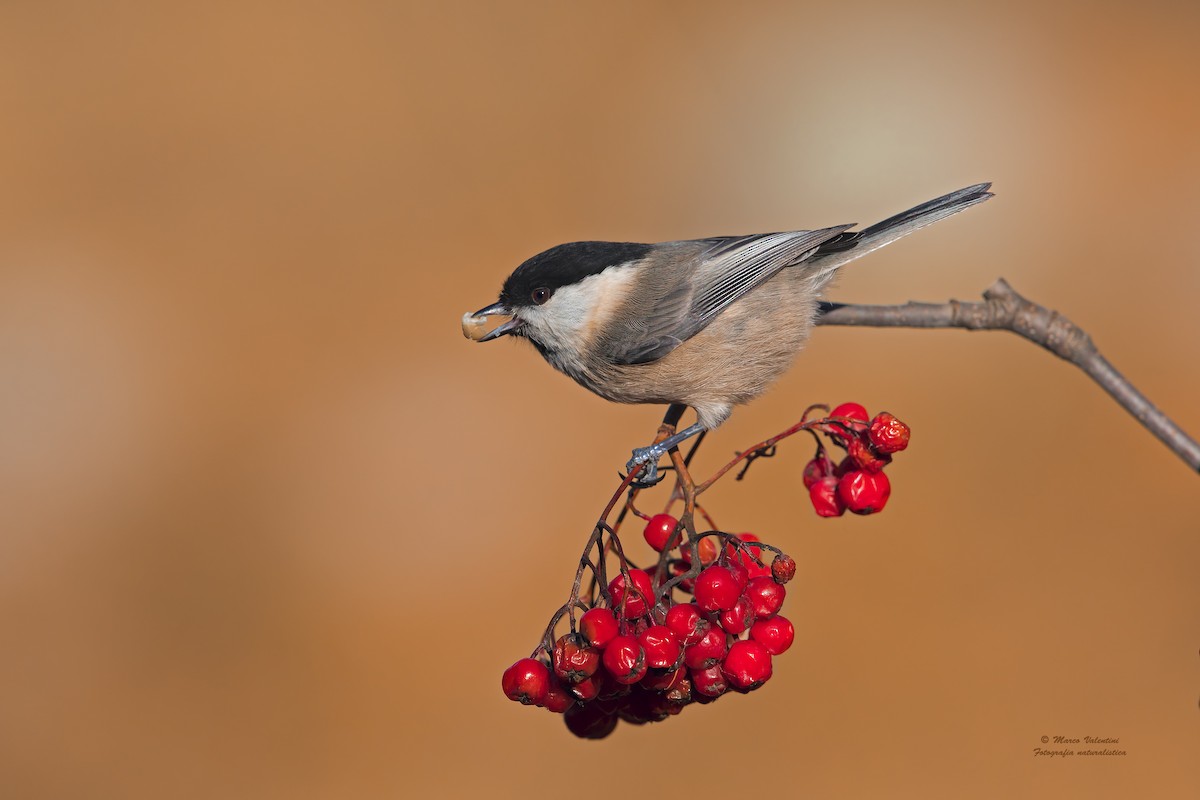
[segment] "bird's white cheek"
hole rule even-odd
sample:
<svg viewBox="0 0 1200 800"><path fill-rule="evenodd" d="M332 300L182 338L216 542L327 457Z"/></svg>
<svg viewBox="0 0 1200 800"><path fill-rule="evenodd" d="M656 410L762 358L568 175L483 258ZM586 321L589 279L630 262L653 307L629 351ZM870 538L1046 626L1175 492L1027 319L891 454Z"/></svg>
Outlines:
<svg viewBox="0 0 1200 800"><path fill-rule="evenodd" d="M580 329L583 323L578 320L545 308L528 309L522 316L526 325L526 335L542 346L548 360L558 369L569 374L577 374L583 369L583 350L580 340Z"/></svg>
<svg viewBox="0 0 1200 800"><path fill-rule="evenodd" d="M585 364L585 355L598 332L609 322L613 313L625 299L632 274L631 265L607 269L599 274L591 276L576 284L558 289L546 305L527 309L522 315L529 328L529 336L539 342L549 351L551 360L557 368L569 374L577 374L583 371Z"/></svg>

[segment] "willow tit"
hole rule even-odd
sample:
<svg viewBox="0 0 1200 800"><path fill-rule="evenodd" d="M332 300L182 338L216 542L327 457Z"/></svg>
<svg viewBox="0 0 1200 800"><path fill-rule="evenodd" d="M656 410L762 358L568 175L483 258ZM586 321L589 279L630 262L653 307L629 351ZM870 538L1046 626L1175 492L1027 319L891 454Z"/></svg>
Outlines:
<svg viewBox="0 0 1200 800"><path fill-rule="evenodd" d="M727 419L733 407L756 398L788 368L807 340L816 318L821 291L843 265L925 226L992 197L985 182L932 200L857 232L853 224L809 230L658 243L577 242L556 246L525 261L506 279L497 302L463 317L463 332L470 338L484 343L508 335L527 338L551 365L601 397L617 402L688 405L696 411L697 423L653 446L635 450L628 468L643 464L642 483L655 482L658 458L692 435L715 428ZM484 334L488 316L512 317Z"/></svg>

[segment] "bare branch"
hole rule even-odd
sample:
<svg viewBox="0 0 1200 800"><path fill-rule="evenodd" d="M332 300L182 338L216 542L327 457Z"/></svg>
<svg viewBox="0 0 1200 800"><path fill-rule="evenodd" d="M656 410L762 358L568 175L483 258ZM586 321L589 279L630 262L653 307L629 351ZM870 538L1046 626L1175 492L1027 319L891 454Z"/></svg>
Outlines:
<svg viewBox="0 0 1200 800"><path fill-rule="evenodd" d="M1037 344L1078 366L1144 426L1180 457L1194 471L1200 471L1200 445L1147 399L1101 355L1088 334L1065 317L1023 297L1001 278L983 293L984 302L963 302L952 300L945 304L915 303L893 306L857 305L822 303L817 324L876 327L961 328L972 330L1007 330Z"/></svg>

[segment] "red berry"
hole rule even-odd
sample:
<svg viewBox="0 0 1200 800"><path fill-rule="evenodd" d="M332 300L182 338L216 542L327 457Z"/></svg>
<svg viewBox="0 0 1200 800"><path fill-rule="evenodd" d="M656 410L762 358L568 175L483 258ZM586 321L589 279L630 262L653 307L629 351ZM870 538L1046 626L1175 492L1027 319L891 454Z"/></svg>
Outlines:
<svg viewBox="0 0 1200 800"><path fill-rule="evenodd" d="M714 665L705 669L699 670L693 668L690 672L690 678L693 691L705 697L714 698L728 691L729 685L720 665Z"/></svg>
<svg viewBox="0 0 1200 800"><path fill-rule="evenodd" d="M614 638L605 649L603 655L603 663L609 674L616 682L623 684L634 684L645 675L647 669L645 655L643 650L637 639L631 636L625 635Z"/></svg>
<svg viewBox="0 0 1200 800"><path fill-rule="evenodd" d="M888 412L881 412L870 422L869 433L870 442L879 453L890 454L904 450L908 446L911 434L910 427Z"/></svg>
<svg viewBox="0 0 1200 800"><path fill-rule="evenodd" d="M734 558L745 564L753 561L761 555L761 547L755 546L755 543L761 542L761 539L756 535L752 533L741 533L737 538L746 546L740 547L733 543L727 544L727 552L730 558Z"/></svg>
<svg viewBox="0 0 1200 800"><path fill-rule="evenodd" d="M690 566L686 561L680 560L672 560L669 564L669 573L671 578L675 578L687 574L690 570ZM694 583L692 579L684 578L679 582L678 587L686 592L692 592L694 587Z"/></svg>
<svg viewBox="0 0 1200 800"><path fill-rule="evenodd" d="M655 551L660 552L667 548L667 544L674 533L678 522L676 518L668 514L657 514L648 521L644 530L644 537L647 542ZM672 545L672 549L679 544L677 539Z"/></svg>
<svg viewBox="0 0 1200 800"><path fill-rule="evenodd" d="M770 567L759 563L756 561L752 561L746 565L749 579L765 576L770 577L772 573Z"/></svg>
<svg viewBox="0 0 1200 800"><path fill-rule="evenodd" d="M724 630L717 626L711 624L696 644L684 649L684 663L691 669L705 669L720 661L726 653L726 635Z"/></svg>
<svg viewBox="0 0 1200 800"><path fill-rule="evenodd" d="M644 616L655 603L652 581L648 573L643 570L632 569L628 571L632 587L632 591L626 591L626 580L624 574L619 575L611 581L608 588L611 596L614 610L628 619Z"/></svg>
<svg viewBox="0 0 1200 800"><path fill-rule="evenodd" d="M700 556L701 564L706 566L716 560L719 552L719 547L713 536L708 536L699 540L698 548ZM685 543L681 549L682 553L682 557L685 562L691 563L692 559L692 546Z"/></svg>
<svg viewBox="0 0 1200 800"><path fill-rule="evenodd" d="M760 564L758 560L761 556L762 548L753 543L761 542L758 536L751 533L742 533L738 537L744 545L740 547L731 543L727 548L727 551L731 564L735 564L745 571L747 579L764 574L769 574L769 570Z"/></svg>
<svg viewBox="0 0 1200 800"><path fill-rule="evenodd" d="M749 628L754 619L753 603L744 593L733 607L720 613L719 622L724 631L734 636L739 635Z"/></svg>
<svg viewBox="0 0 1200 800"><path fill-rule="evenodd" d="M696 644L701 638L709 626L707 619L703 616L698 606L691 603L683 603L672 606L667 613L665 623L683 646L690 646Z"/></svg>
<svg viewBox="0 0 1200 800"><path fill-rule="evenodd" d="M696 602L702 610L711 612L731 608L736 602L741 593L741 587L730 569L718 565L714 565L704 569L696 580L694 590Z"/></svg>
<svg viewBox="0 0 1200 800"><path fill-rule="evenodd" d="M550 671L542 662L531 658L523 658L514 663L502 675L502 689L510 699L529 705L541 705L545 700L550 688Z"/></svg>
<svg viewBox="0 0 1200 800"><path fill-rule="evenodd" d="M553 713L563 713L576 702L576 696L556 677L552 676L546 697L541 705Z"/></svg>
<svg viewBox="0 0 1200 800"><path fill-rule="evenodd" d="M601 656L600 650L589 646L581 635L568 633L560 637L556 642L552 659L555 675L560 679L568 683L575 683L593 675L599 667Z"/></svg>
<svg viewBox="0 0 1200 800"><path fill-rule="evenodd" d="M742 690L751 690L765 683L772 675L771 655L762 644L753 639L734 641L722 663L722 670L732 686Z"/></svg>
<svg viewBox="0 0 1200 800"><path fill-rule="evenodd" d="M830 413L830 418L847 418L829 426L832 430L831 435L834 440L844 444L848 438L846 431L847 427L854 433L865 432L868 428L870 417L866 410L862 405L855 403L843 403L833 409Z"/></svg>
<svg viewBox="0 0 1200 800"><path fill-rule="evenodd" d="M678 640L670 629L665 625L656 625L648 628L638 636L638 641L644 650L646 663L649 668L658 669L674 669L680 661L681 648Z"/></svg>
<svg viewBox="0 0 1200 800"><path fill-rule="evenodd" d="M775 581L781 584L786 584L794 577L796 570L796 566L795 562L791 557L784 554L778 554L773 561L771 567L772 575Z"/></svg>
<svg viewBox="0 0 1200 800"><path fill-rule="evenodd" d="M884 508L890 495L890 482L884 472L853 471L846 474L839 480L837 494L846 507L854 513L864 515L878 512Z"/></svg>
<svg viewBox="0 0 1200 800"><path fill-rule="evenodd" d="M856 467L871 472L880 472L892 459L890 455L877 453L870 445L860 438L850 440L847 446L848 457L853 460Z"/></svg>
<svg viewBox="0 0 1200 800"><path fill-rule="evenodd" d="M839 478L849 472L859 469L857 462L851 456L847 455L834 469L833 476Z"/></svg>
<svg viewBox="0 0 1200 800"><path fill-rule="evenodd" d="M579 700L583 702L587 702L597 697L603 686L605 673L601 672L581 681L570 685L570 692Z"/></svg>
<svg viewBox="0 0 1200 800"><path fill-rule="evenodd" d="M811 489L812 485L818 482L819 480L832 474L834 466L832 462L828 457L821 455L810 460L805 466L802 475L803 483L806 489Z"/></svg>
<svg viewBox="0 0 1200 800"><path fill-rule="evenodd" d="M758 620L751 626L750 635L753 640L758 642L773 656L781 654L790 648L794 640L794 626L784 617L777 615L769 619Z"/></svg>
<svg viewBox="0 0 1200 800"><path fill-rule="evenodd" d="M727 564L727 568L733 577L740 591L744 589L749 580L749 570L737 560L732 560Z"/></svg>
<svg viewBox="0 0 1200 800"><path fill-rule="evenodd" d="M687 676L687 668L681 665L672 669L649 669L639 685L647 689L660 692L667 692L677 686L679 682Z"/></svg>
<svg viewBox="0 0 1200 800"><path fill-rule="evenodd" d="M759 619L765 619L774 616L780 609L786 596L786 590L783 585L768 577L758 577L751 580L745 591L745 595L750 601L752 605L754 616Z"/></svg>
<svg viewBox="0 0 1200 800"><path fill-rule="evenodd" d="M602 649L619 634L619 627L615 615L609 608L593 608L584 613L580 619L579 631L593 648Z"/></svg>
<svg viewBox="0 0 1200 800"><path fill-rule="evenodd" d="M839 479L830 476L822 479L810 488L810 499L817 514L822 517L838 517L845 513L846 508L838 493Z"/></svg>
<svg viewBox="0 0 1200 800"><path fill-rule="evenodd" d="M871 418L864 406L860 404L852 402L848 402L836 406L830 413L830 418L839 418L844 417L851 421L851 426L857 431L866 431Z"/></svg>

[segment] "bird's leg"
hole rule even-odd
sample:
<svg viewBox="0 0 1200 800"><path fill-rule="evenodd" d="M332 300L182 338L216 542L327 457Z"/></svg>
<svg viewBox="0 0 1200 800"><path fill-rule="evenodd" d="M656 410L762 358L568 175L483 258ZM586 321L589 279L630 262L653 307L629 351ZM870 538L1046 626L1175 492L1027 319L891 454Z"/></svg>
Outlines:
<svg viewBox="0 0 1200 800"><path fill-rule="evenodd" d="M688 439L706 430L700 423L695 423L684 430L673 434L647 447L633 449L633 455L627 465L627 470L632 470L639 465L645 465L645 468L635 484L643 488L656 484L663 478L658 472L658 460L666 453Z"/></svg>

